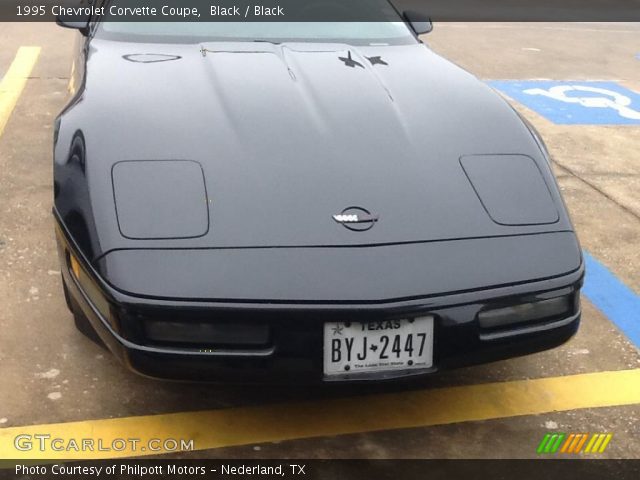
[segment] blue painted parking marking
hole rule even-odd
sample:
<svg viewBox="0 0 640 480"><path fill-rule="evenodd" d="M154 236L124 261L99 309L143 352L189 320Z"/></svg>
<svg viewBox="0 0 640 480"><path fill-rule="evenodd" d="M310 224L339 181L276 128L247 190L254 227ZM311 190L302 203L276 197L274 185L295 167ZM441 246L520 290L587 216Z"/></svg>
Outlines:
<svg viewBox="0 0 640 480"><path fill-rule="evenodd" d="M536 112L556 124L579 125L640 125L640 94L624 87L614 82L600 81L529 81L508 80L504 81L489 81L489 85Z"/></svg>
<svg viewBox="0 0 640 480"><path fill-rule="evenodd" d="M640 349L640 296L633 291L623 283L609 270L586 252L583 252L586 265L586 277L582 292L588 299L592 303L610 319L636 346Z"/></svg>

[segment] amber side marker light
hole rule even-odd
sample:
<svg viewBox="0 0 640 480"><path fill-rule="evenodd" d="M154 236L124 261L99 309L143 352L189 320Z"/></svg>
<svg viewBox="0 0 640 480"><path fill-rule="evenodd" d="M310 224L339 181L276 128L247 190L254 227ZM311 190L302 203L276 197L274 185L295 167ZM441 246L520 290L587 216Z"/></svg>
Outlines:
<svg viewBox="0 0 640 480"><path fill-rule="evenodd" d="M82 272L81 267L78 261L74 255L70 253L69 254L69 264L71 271L77 280L80 281L81 273Z"/></svg>
<svg viewBox="0 0 640 480"><path fill-rule="evenodd" d="M111 317L111 310L108 302L95 283L87 273L73 253L67 250L67 258L69 269L77 284L93 306L113 327L113 321Z"/></svg>

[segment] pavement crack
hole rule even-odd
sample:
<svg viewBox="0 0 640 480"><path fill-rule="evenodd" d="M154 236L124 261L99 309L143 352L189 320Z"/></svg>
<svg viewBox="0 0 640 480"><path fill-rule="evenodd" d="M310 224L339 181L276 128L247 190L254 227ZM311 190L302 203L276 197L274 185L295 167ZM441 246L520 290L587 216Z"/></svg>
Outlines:
<svg viewBox="0 0 640 480"><path fill-rule="evenodd" d="M631 215L635 218L640 221L640 215L633 210L621 203L610 195L605 191L592 182L583 178L577 173L569 167L561 164L557 160L553 159L553 163L566 172L571 176L577 179L597 192L612 202L623 210Z"/></svg>

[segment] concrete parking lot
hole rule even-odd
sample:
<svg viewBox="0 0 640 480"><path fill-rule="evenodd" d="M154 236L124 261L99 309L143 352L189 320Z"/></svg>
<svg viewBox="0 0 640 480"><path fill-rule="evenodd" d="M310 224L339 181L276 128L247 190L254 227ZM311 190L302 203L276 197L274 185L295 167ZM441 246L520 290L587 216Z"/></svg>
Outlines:
<svg viewBox="0 0 640 480"><path fill-rule="evenodd" d="M583 302L583 323L577 336L559 349L498 363L440 373L417 385L337 388L252 387L166 383L139 377L125 370L110 354L78 334L64 303L53 233L51 161L53 120L66 100L74 33L49 24L0 24L0 253L0 458L16 458L12 437L23 432L74 435L166 436L195 439L196 452L174 454L182 457L247 458L535 458L538 445L546 433L611 433L611 441L598 458L640 458L640 353L638 341L640 273L640 122L634 123L633 112L605 125L595 118L604 111L620 116L616 106L594 107L594 120L563 116L572 103L561 101L537 108L544 94L528 105L509 95L509 86L532 80L614 89L640 93L640 26L629 24L436 24L434 32L424 38L431 48L488 82L503 81L501 91L541 133L554 160L553 166L584 250L589 253L590 264ZM20 47L37 47L32 70L27 61L15 66ZM124 451L117 456L151 453ZM640 102L626 106L640 111ZM6 73L20 71L15 79Z"/></svg>

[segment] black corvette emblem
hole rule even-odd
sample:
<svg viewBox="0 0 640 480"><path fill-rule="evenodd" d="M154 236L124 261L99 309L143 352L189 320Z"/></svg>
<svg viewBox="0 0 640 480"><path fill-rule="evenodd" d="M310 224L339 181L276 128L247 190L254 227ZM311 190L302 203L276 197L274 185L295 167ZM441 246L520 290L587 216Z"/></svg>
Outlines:
<svg viewBox="0 0 640 480"><path fill-rule="evenodd" d="M348 56L346 57L337 57L348 67L355 68L356 66L361 68L365 68L362 64L357 61L353 59L350 51L348 51Z"/></svg>
<svg viewBox="0 0 640 480"><path fill-rule="evenodd" d="M383 65L388 66L388 63L381 58L381 56L374 56L370 57L366 57L372 65Z"/></svg>
<svg viewBox="0 0 640 480"><path fill-rule="evenodd" d="M353 231L365 231L371 229L379 219L379 216L373 214L364 208L358 207L348 207L339 214L333 215L334 221L341 224L346 228Z"/></svg>

